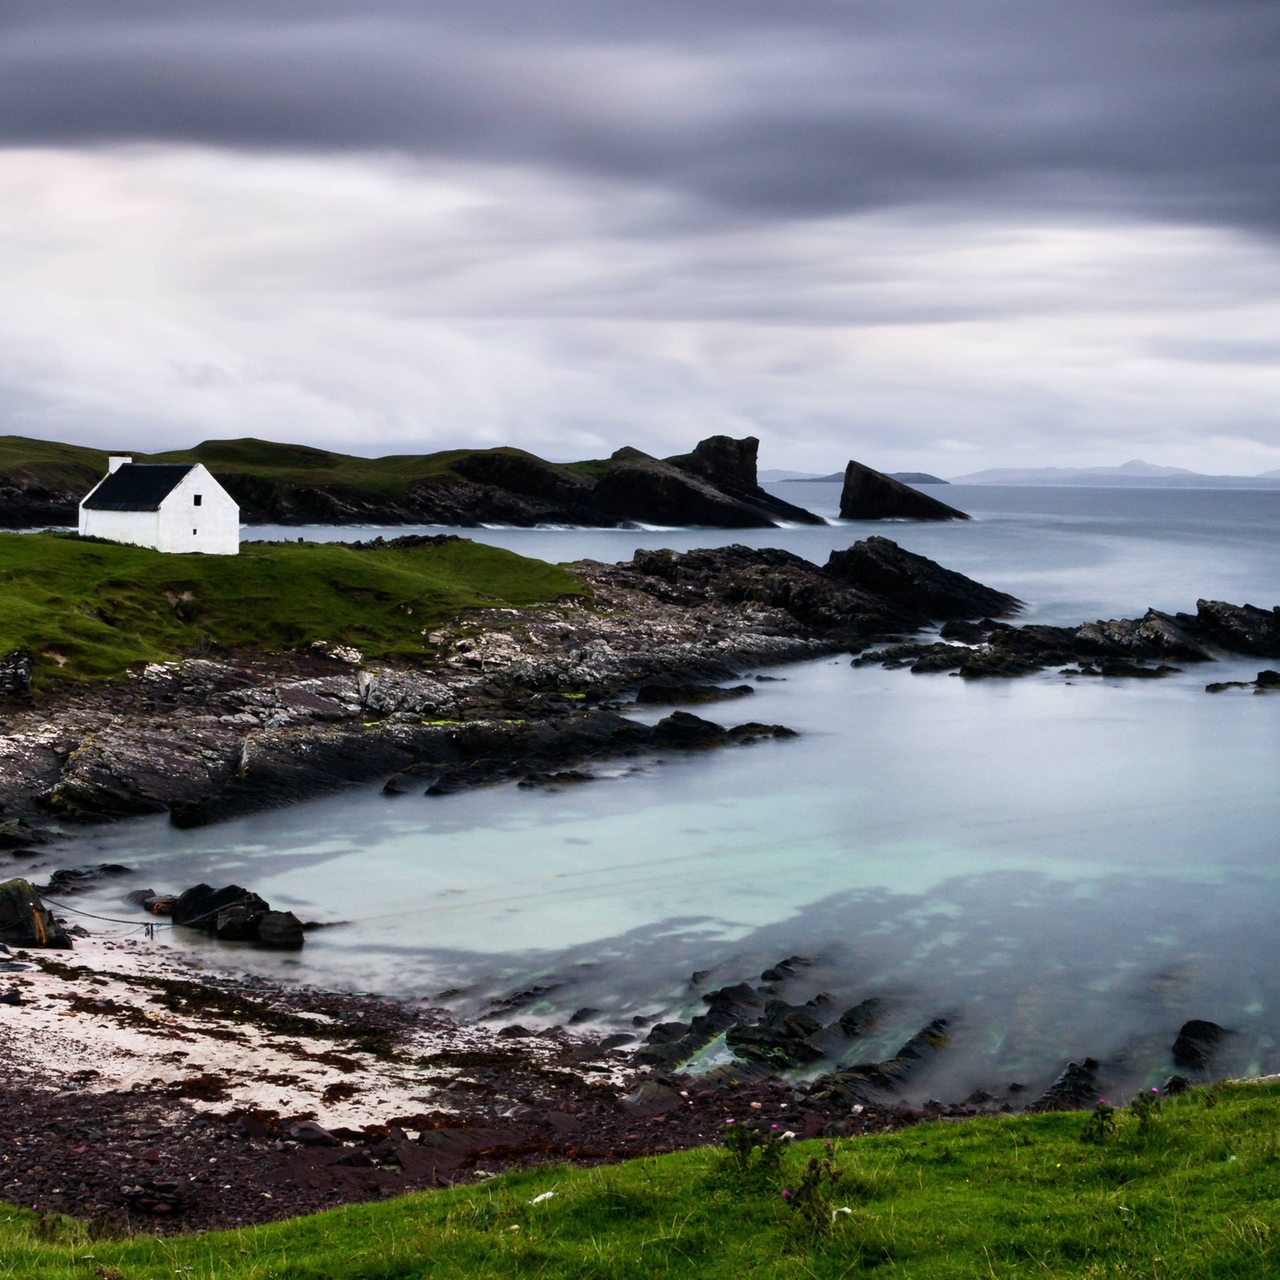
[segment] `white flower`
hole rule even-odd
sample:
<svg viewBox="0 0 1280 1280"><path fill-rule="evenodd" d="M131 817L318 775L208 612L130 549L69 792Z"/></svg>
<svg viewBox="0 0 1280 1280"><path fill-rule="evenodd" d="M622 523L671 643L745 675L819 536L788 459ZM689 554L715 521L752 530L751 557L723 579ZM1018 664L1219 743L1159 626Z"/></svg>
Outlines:
<svg viewBox="0 0 1280 1280"><path fill-rule="evenodd" d="M555 1191L546 1191L536 1196L528 1202L531 1204L538 1204L551 1198L555 1195Z"/></svg>
<svg viewBox="0 0 1280 1280"><path fill-rule="evenodd" d="M833 1222L839 1215L851 1215L852 1211L850 1207L846 1206L842 1206L837 1208L833 1208L831 1212Z"/></svg>

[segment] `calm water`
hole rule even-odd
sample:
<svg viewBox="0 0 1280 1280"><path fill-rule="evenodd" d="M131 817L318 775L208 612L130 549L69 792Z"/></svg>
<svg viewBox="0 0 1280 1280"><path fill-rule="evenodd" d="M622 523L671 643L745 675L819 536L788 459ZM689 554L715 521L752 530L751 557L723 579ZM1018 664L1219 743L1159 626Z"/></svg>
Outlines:
<svg viewBox="0 0 1280 1280"><path fill-rule="evenodd" d="M312 935L302 956L280 959L170 934L165 941L258 970L273 965L305 981L422 996L440 995L466 1014L531 983L549 988L520 1021L561 1021L587 1007L603 1025L626 1024L633 1015L687 1016L710 985L749 978L789 954L814 961L789 996L831 992L840 1008L873 994L887 999L878 1040L857 1055L888 1054L932 1016L952 1018L953 1048L912 1088L919 1097L1019 1079L1036 1087L1071 1057L1108 1057L1124 1082L1168 1074L1168 1048L1182 1020L1208 1017L1235 1030L1220 1059L1224 1070L1280 1071L1280 969L1274 962L1280 872L1280 696L1203 693L1207 679L1251 678L1262 663L1233 661L1159 682L1064 681L1055 675L997 684L853 668L843 659L777 669L750 701L712 709L717 718L779 720L802 731L800 738L705 756L627 761L594 783L550 793L503 787L439 799L358 793L190 833L148 819L85 835L65 862L122 861L138 869L134 883L172 890L200 880L242 882L305 918L346 922ZM1197 596L1280 603L1280 493L951 489L945 497L978 517L968 524L813 527L730 536L705 532L483 531L477 536L550 559L627 558L637 545L701 545L738 540L786 546L814 559L875 531L1027 599L1029 617L1052 621L1135 614L1147 605L1192 609ZM813 510L835 501L812 484L777 488ZM118 915L119 884L84 905Z"/></svg>

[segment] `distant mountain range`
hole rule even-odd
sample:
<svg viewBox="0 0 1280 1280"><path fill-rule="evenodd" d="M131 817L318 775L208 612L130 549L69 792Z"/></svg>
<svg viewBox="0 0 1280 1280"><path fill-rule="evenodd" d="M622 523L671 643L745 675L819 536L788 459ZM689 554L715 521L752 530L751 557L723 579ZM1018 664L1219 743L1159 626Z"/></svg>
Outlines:
<svg viewBox="0 0 1280 1280"><path fill-rule="evenodd" d="M1251 476L1207 474L1174 467L1160 466L1133 459L1118 466L1077 468L994 468L944 479L924 472L889 472L894 479L910 485L998 485L1193 488L1280 488L1280 469ZM793 482L842 483L843 472L820 476L792 471L767 471L759 473L761 483Z"/></svg>
<svg viewBox="0 0 1280 1280"><path fill-rule="evenodd" d="M808 473L789 471L770 470L759 472L759 483L797 482L810 483L844 483L845 473L841 472L819 476ZM928 484L945 485L950 481L922 472L887 473L890 478L909 485L921 485Z"/></svg>
<svg viewBox="0 0 1280 1280"><path fill-rule="evenodd" d="M1013 485L1186 488L1280 488L1280 470L1253 476L1221 475L1199 473L1181 468L1153 465L1140 460L1132 460L1118 466L1078 468L996 468L953 477L951 483L969 485Z"/></svg>

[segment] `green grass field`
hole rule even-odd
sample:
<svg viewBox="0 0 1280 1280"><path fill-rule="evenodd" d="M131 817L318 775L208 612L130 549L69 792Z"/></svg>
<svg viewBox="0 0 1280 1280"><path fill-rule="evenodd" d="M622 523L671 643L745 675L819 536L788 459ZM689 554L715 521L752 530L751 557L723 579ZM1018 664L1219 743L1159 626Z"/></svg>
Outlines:
<svg viewBox="0 0 1280 1280"><path fill-rule="evenodd" d="M371 656L419 657L427 648L423 633L471 608L491 606L529 607L584 592L581 583L565 569L460 539L412 548L359 549L324 543L246 544L236 557L165 555L145 549L60 535L0 533L0 654L22 647L33 655L37 690L62 679L86 681L118 675L134 662L170 659L192 651L288 650L317 640L355 646Z"/></svg>
<svg viewBox="0 0 1280 1280"><path fill-rule="evenodd" d="M725 1278L881 1276L915 1280L1024 1277L1140 1278L1147 1280L1263 1280L1280 1274L1280 1092L1274 1084L1231 1084L1164 1101L1144 1120L1124 1109L1098 1142L1081 1141L1089 1118L1073 1113L930 1124L894 1135L839 1141L829 1153L815 1141L786 1148L775 1172L758 1155L740 1165L721 1147L592 1170L551 1168L239 1232L172 1238L98 1239L82 1224L0 1209L0 1276L37 1280L129 1280L176 1275L222 1280L393 1280L530 1276L622 1280L661 1276ZM834 1182L821 1167L813 1196L802 1195L809 1159L830 1159Z"/></svg>

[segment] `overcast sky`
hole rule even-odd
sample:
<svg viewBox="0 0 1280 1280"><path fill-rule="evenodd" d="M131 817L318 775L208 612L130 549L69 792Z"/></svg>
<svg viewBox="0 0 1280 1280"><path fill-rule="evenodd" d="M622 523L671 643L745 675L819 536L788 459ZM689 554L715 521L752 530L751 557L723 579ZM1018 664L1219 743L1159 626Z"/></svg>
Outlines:
<svg viewBox="0 0 1280 1280"><path fill-rule="evenodd" d="M605 456L624 443L669 455L714 432L761 437L761 466L832 472L853 456L876 467L953 475L995 465L1096 465L1133 459L1248 475L1280 467L1280 3L1259 0L366 0L4 0L0 10L0 431L136 451L248 435L374 454L513 443L557 459Z"/></svg>

